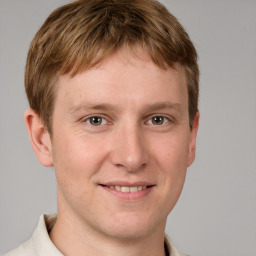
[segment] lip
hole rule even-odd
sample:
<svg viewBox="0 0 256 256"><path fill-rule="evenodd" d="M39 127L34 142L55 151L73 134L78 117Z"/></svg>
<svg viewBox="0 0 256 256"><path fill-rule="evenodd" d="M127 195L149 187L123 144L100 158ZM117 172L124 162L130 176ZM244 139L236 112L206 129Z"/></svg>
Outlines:
<svg viewBox="0 0 256 256"><path fill-rule="evenodd" d="M130 182L117 180L115 181L105 182L98 185L109 186L126 186L130 187L135 186L154 186L155 184L148 182L142 181Z"/></svg>
<svg viewBox="0 0 256 256"><path fill-rule="evenodd" d="M155 184L149 183L150 182L139 181L135 182L119 181L110 181L112 182L108 182L100 184L98 185L101 187L108 193L117 198L120 200L129 201L136 201L141 200L150 194L153 190L155 188ZM118 191L112 188L109 188L109 186L123 186L127 187L142 186L147 186L147 188L134 192L126 192Z"/></svg>

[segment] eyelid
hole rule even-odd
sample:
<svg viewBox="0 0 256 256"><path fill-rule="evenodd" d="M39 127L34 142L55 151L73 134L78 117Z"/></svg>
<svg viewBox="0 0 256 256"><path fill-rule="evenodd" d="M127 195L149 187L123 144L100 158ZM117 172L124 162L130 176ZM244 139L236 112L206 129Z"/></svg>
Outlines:
<svg viewBox="0 0 256 256"><path fill-rule="evenodd" d="M161 117L167 120L167 123L165 120L163 124L159 125L160 126L168 125L169 123L173 123L174 121L172 117L171 119L171 117L164 114L153 114L149 116L148 116L145 123L147 124L150 120L151 122L153 118L156 117ZM153 123L149 124L151 125L158 126L153 124Z"/></svg>
<svg viewBox="0 0 256 256"><path fill-rule="evenodd" d="M168 115L164 114L151 114L144 119L146 120L145 122L146 124L155 117L162 117L166 119L167 121L167 122L165 121L162 125L158 125L160 126L167 125L175 122L175 119L172 117ZM97 113L93 114L84 117L80 119L82 123L87 123L91 126L94 126L90 124L86 121L89 121L90 118L95 117L99 117L106 121L105 122L105 123L98 126L99 127L103 125L109 124L112 123L110 119L109 121L110 118L106 117L104 114L99 114ZM154 124L149 124L152 125ZM97 127L96 125L95 127Z"/></svg>
<svg viewBox="0 0 256 256"><path fill-rule="evenodd" d="M83 117L81 120L82 123L87 123L92 126L90 123L87 122L91 119L89 118L97 117L103 119L101 120L105 120L106 123L99 125L100 126L104 125L110 122L108 120L104 115L100 114L91 114L91 115Z"/></svg>
<svg viewBox="0 0 256 256"><path fill-rule="evenodd" d="M105 118L98 116L93 116L91 117L86 119L86 122L90 124L91 125L93 124L90 123L90 119L96 117L100 119L101 119L101 123L98 125L94 125L97 126L101 126L107 124L107 120Z"/></svg>

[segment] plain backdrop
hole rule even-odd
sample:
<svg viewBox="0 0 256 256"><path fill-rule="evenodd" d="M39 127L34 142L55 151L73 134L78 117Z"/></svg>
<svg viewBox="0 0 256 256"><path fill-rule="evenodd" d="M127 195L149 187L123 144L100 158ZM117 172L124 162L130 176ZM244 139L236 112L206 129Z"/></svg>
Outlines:
<svg viewBox="0 0 256 256"><path fill-rule="evenodd" d="M200 128L198 136L196 161L188 171L186 183L181 198L169 217L166 230L176 245L185 252L193 256L256 256L256 250L256 55L256 0L167 0L162 1L184 26L188 32L198 51L201 74L200 110L201 114ZM69 1L61 0L0 0L0 253L7 251L29 238L36 225L41 214L56 212L56 191L55 178L53 169L40 166L30 145L23 120L23 114L28 106L24 90L24 66L29 45L35 33L52 10Z"/></svg>

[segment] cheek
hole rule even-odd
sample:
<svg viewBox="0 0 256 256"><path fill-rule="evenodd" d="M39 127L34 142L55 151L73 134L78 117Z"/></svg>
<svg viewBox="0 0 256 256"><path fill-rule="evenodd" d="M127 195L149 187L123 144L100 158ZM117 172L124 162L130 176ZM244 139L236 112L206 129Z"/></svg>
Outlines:
<svg viewBox="0 0 256 256"><path fill-rule="evenodd" d="M172 135L163 137L161 140L158 140L158 147L155 147L155 155L157 155L158 162L159 166L164 165L164 170L169 173L170 172L175 172L179 173L181 169L186 169L189 150L189 137L184 135L185 134L174 134Z"/></svg>
<svg viewBox="0 0 256 256"><path fill-rule="evenodd" d="M166 195L167 203L172 208L175 204L179 197L183 187L186 175L188 154L189 150L188 149L188 145L189 145L187 136L181 136L178 134L175 136L166 137L162 142L162 147L158 147L155 153L157 156L157 160L156 165L161 166L160 168L162 177L163 187Z"/></svg>
<svg viewBox="0 0 256 256"><path fill-rule="evenodd" d="M58 184L64 189L68 189L73 193L79 194L85 193L92 184L92 178L95 173L100 169L101 164L104 159L104 154L101 143L94 143L89 139L81 136L77 137L73 136L62 136L65 140L61 139L59 134L56 138L56 143L53 143L53 157L54 167Z"/></svg>

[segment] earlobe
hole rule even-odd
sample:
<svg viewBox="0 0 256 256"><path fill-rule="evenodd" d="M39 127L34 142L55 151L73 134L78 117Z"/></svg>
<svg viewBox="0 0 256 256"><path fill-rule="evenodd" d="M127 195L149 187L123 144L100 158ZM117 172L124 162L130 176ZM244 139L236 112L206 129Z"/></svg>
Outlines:
<svg viewBox="0 0 256 256"><path fill-rule="evenodd" d="M189 153L187 167L189 167L194 162L196 149L196 143L197 133L199 125L199 119L200 115L198 111L194 119L192 128L190 132L189 147Z"/></svg>
<svg viewBox="0 0 256 256"><path fill-rule="evenodd" d="M37 113L33 110L29 109L25 112L24 117L25 121L30 140L32 146L36 154L38 159L42 165L47 166L45 167L53 166L52 155L51 145L51 141L50 136L41 119Z"/></svg>

